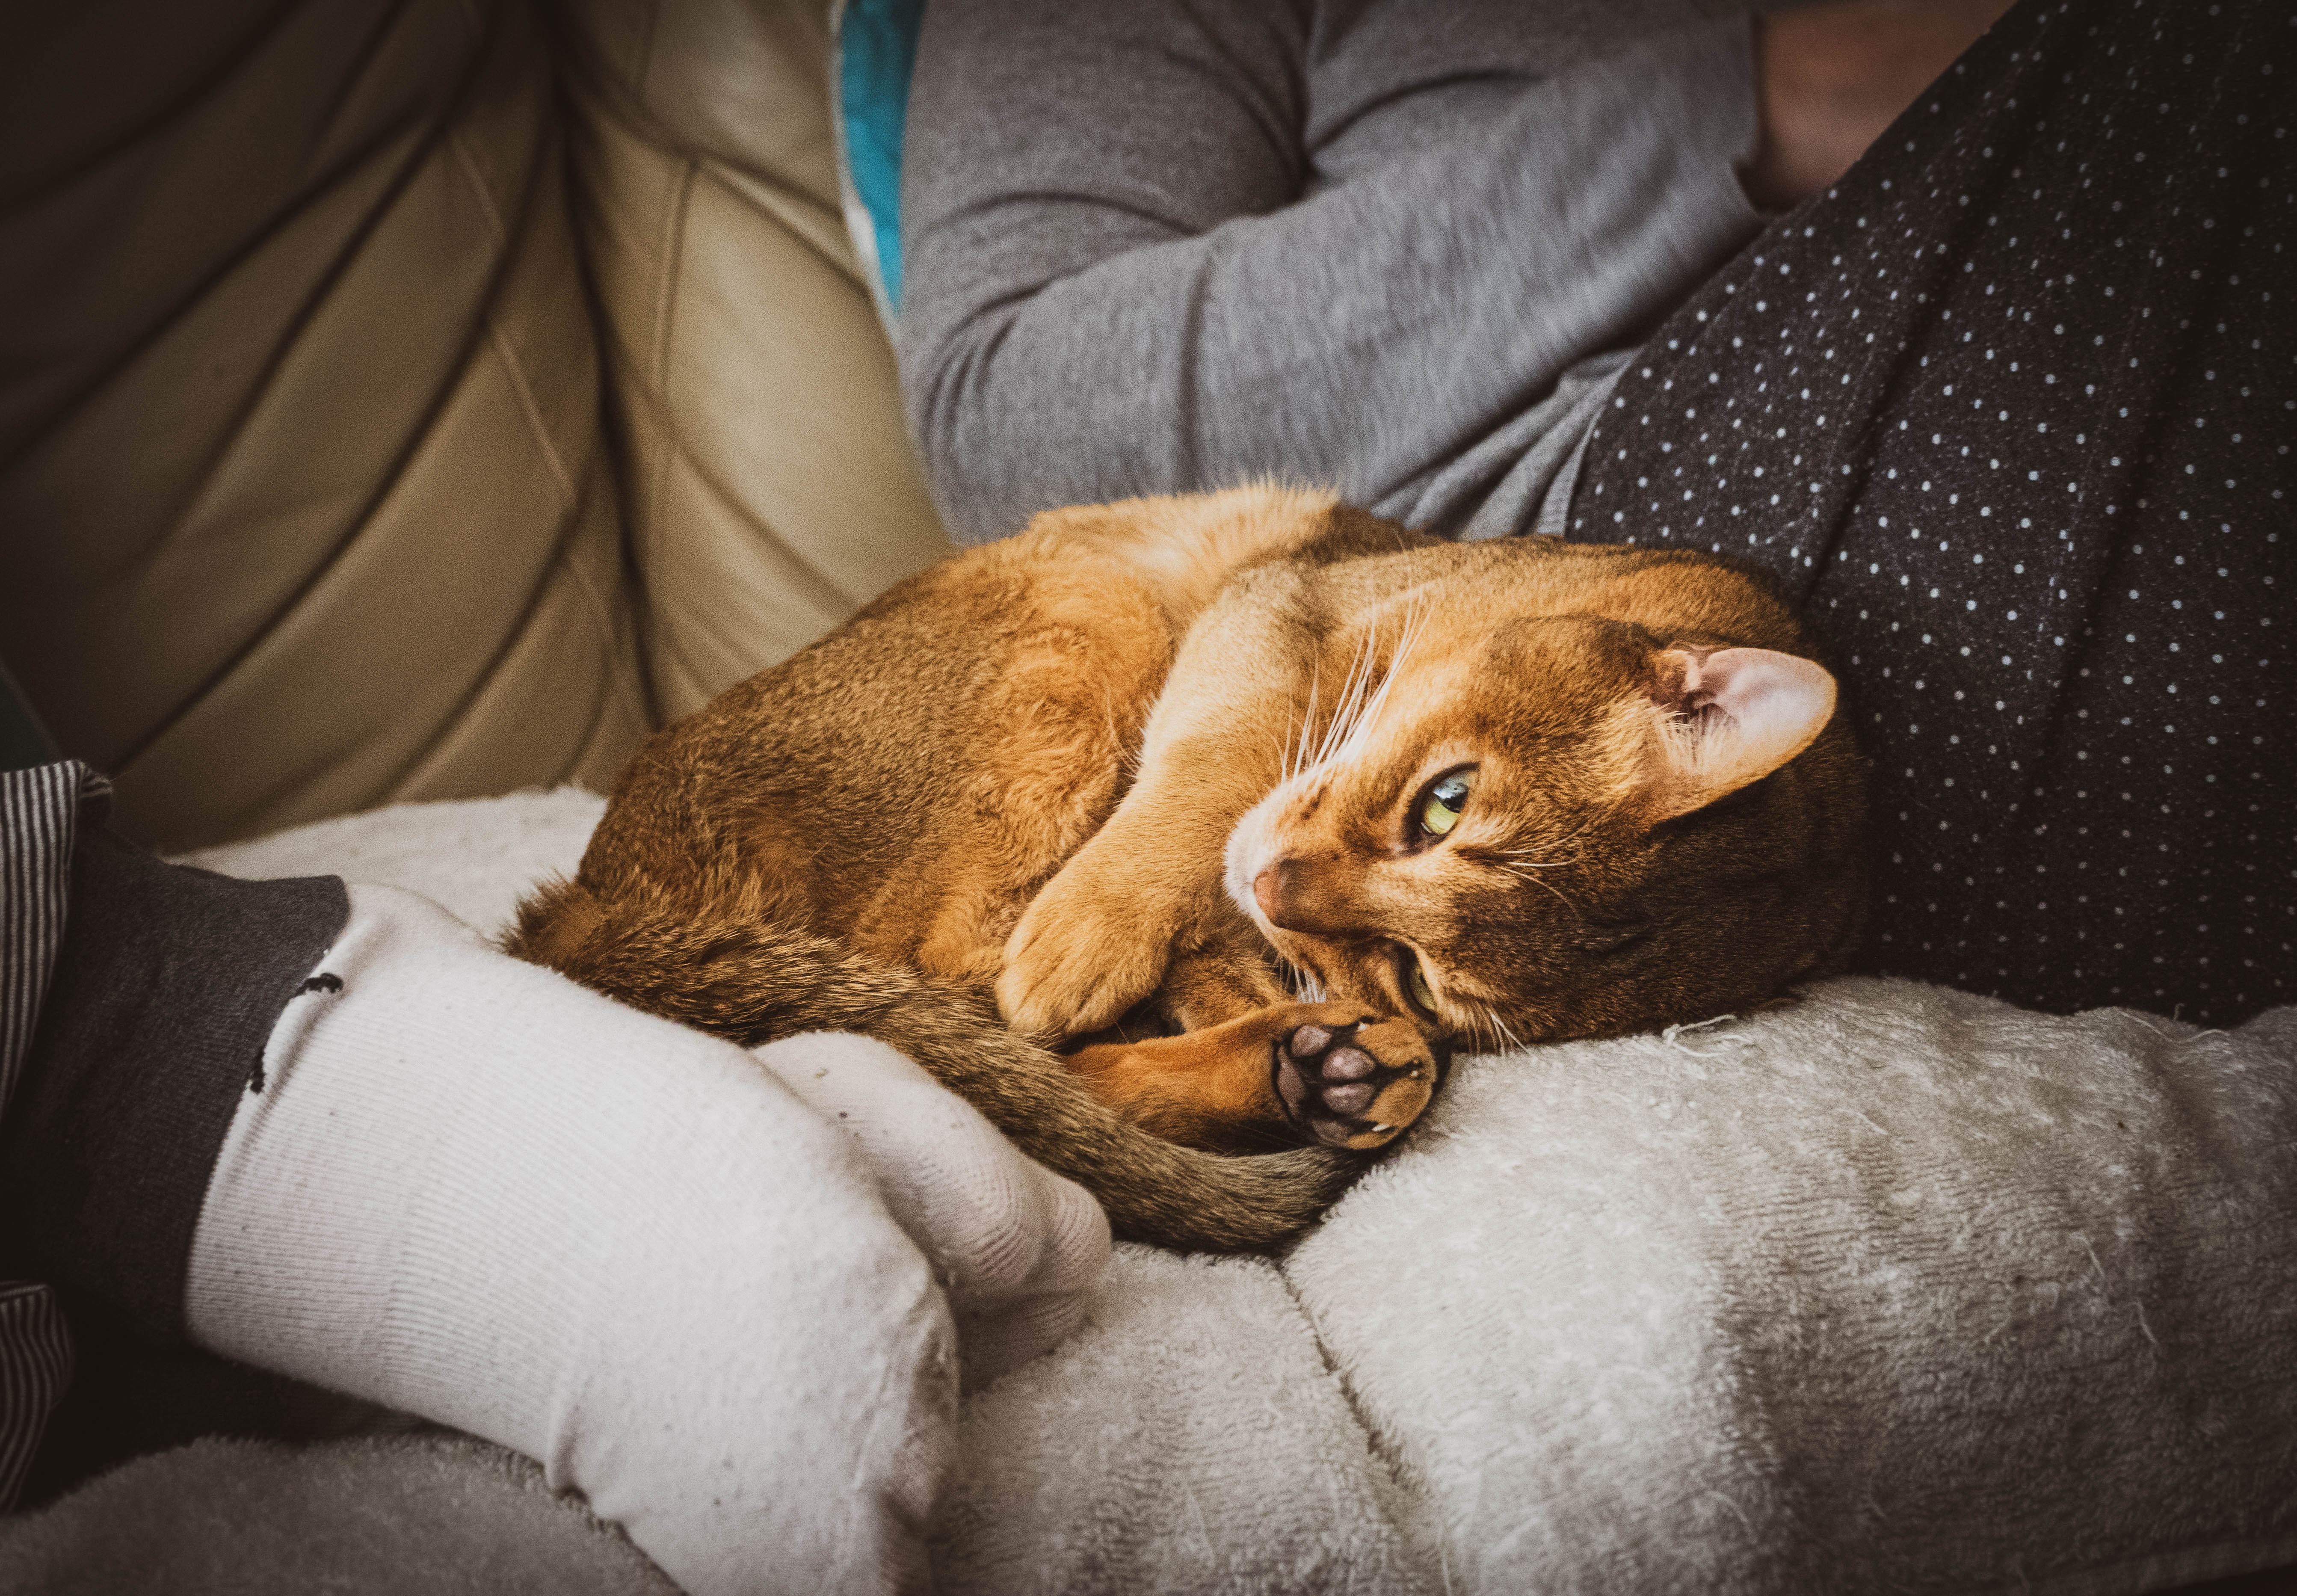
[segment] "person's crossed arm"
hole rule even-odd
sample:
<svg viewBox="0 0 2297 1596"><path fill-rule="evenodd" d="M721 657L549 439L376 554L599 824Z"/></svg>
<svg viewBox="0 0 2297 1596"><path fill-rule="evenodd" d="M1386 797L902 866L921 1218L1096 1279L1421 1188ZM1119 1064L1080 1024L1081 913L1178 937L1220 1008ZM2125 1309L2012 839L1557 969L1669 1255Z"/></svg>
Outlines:
<svg viewBox="0 0 2297 1596"><path fill-rule="evenodd" d="M920 37L906 144L901 350L906 403L946 521L960 539L991 539L1055 504L1229 483L1262 473L1327 482L1387 513L1440 521L1458 457L1551 393L1575 361L1629 341L1651 311L1684 293L1759 223L1733 172L1757 137L1745 22L1702 22L1687 5L1646 7L1639 45L1560 29L1521 4L1294 6L1168 0L1079 8L1051 0L934 0Z"/></svg>
<svg viewBox="0 0 2297 1596"><path fill-rule="evenodd" d="M1857 0L1750 21L1684 0L1601 9L1503 3L1266 5L1256 0L1158 0L1081 9L1050 0L934 0L920 37L906 144L900 347L906 405L946 522L961 540L1000 537L1051 505L1231 484L1259 473L1336 484L1348 498L1428 529L1478 536L1527 531L1629 345L1761 226L1757 204L1782 209L1830 183L2007 0Z"/></svg>

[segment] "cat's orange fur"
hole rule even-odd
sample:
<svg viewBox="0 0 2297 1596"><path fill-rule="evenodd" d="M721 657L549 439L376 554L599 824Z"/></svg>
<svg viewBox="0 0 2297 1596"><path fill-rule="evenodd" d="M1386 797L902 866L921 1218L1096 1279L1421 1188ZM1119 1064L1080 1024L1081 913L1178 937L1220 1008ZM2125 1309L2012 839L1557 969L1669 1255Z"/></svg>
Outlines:
<svg viewBox="0 0 2297 1596"><path fill-rule="evenodd" d="M514 949L630 1000L753 1042L809 1020L877 1030L974 1097L1034 1154L1095 1187L1124 1231L1213 1245L1256 1245L1299 1220L1297 1202L1257 1229L1239 1206L1267 1200L1269 1160L1187 1158L1141 1132L1215 1148L1285 1139L1377 1148L1423 1112L1450 1043L1619 1033L1750 1006L1831 965L1853 934L1863 893L1860 769L1809 641L1764 580L1704 557L1527 539L1460 547L1419 537L1312 492L1258 488L1049 512L1016 538L959 555L897 588L828 638L650 740L624 774L576 877L528 904ZM839 991L903 971L903 1003L818 1013L770 983L829 980L762 954L798 939L838 967ZM992 997L1010 1028L1049 1045L1072 1039L1065 1071L1009 1036L995 1080L980 1065ZM1446 835L1420 829L1433 781L1464 770L1474 785ZM1290 1189L1330 1189L1332 1165L1292 1156Z"/></svg>

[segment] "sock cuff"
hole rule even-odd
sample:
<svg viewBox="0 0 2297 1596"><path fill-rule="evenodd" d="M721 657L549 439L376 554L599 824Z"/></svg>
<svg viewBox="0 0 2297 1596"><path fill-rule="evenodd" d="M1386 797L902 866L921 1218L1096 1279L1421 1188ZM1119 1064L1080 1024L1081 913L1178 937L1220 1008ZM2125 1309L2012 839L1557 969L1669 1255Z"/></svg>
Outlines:
<svg viewBox="0 0 2297 1596"><path fill-rule="evenodd" d="M82 1288L125 1309L145 1331L168 1341L181 1337L186 1260L217 1153L282 1008L344 925L350 904L337 877L245 881L160 861L95 827L82 830L72 854L68 912L52 978L0 1142L0 1198L17 1222L17 1240L48 1278Z"/></svg>

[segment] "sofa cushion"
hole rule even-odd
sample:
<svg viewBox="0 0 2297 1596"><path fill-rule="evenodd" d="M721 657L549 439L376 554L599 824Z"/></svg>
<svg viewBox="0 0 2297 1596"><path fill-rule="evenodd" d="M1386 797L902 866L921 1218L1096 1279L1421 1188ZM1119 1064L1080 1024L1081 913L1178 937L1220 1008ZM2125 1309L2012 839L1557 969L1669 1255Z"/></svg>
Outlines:
<svg viewBox="0 0 2297 1596"><path fill-rule="evenodd" d="M576 213L605 339L610 404L652 689L662 715L674 718L812 640L893 582L951 551L923 486L901 415L893 353L872 307L842 219L827 104L828 31L823 0L569 1L561 13L567 98L572 111Z"/></svg>
<svg viewBox="0 0 2297 1596"><path fill-rule="evenodd" d="M16 115L0 145L0 627L9 665L62 749L118 775L122 828L161 847L193 846L399 799L461 796L562 779L605 786L644 730L803 646L892 583L948 552L902 431L892 355L842 226L827 104L826 11L800 0L569 0L544 30L525 3L176 7L124 0L124 9L44 11L0 53L0 90Z"/></svg>
<svg viewBox="0 0 2297 1596"><path fill-rule="evenodd" d="M0 94L13 111L0 166L0 626L11 666L62 748L115 774L120 827L163 847L213 841L389 800L469 794L549 779L607 780L646 726L613 481L599 436L597 361L564 193L564 151L545 38L522 3L169 6L136 0L108 8L47 8L0 68Z"/></svg>

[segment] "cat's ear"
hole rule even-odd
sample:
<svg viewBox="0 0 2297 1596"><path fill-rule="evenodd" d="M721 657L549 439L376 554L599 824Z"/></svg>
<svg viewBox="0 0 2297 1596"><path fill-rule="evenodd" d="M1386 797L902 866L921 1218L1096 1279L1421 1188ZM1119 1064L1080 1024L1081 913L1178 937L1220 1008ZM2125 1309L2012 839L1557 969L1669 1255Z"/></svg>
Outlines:
<svg viewBox="0 0 2297 1596"><path fill-rule="evenodd" d="M1657 801L1662 818L1690 812L1766 776L1802 752L1825 727L1836 705L1836 683L1829 672L1811 661L1772 650L1738 647L1712 650L1684 646L1664 650L1654 655L1651 700L1659 712L1646 788Z"/></svg>

